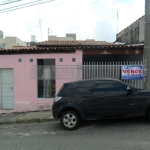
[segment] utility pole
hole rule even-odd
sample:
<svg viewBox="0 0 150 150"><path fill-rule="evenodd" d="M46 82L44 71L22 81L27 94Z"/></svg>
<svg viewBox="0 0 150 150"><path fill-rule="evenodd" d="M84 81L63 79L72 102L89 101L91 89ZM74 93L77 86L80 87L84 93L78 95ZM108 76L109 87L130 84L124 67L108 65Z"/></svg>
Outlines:
<svg viewBox="0 0 150 150"><path fill-rule="evenodd" d="M144 77L145 75L144 89L150 90L150 0L145 0L145 30L144 45L144 66L145 64L144 69Z"/></svg>

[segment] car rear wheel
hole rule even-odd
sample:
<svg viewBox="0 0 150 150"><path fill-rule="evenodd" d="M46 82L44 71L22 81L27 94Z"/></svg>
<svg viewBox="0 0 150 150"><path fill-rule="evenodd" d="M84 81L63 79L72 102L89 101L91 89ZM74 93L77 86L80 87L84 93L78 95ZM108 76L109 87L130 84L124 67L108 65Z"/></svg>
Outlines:
<svg viewBox="0 0 150 150"><path fill-rule="evenodd" d="M80 119L77 113L73 111L68 111L64 112L61 116L60 121L63 128L67 130L72 130L76 129L79 125L80 123Z"/></svg>

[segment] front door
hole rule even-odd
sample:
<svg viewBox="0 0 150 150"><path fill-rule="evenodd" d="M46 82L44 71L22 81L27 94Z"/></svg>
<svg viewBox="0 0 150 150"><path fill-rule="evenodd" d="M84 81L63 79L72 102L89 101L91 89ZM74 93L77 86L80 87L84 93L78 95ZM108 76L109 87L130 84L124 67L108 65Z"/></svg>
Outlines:
<svg viewBox="0 0 150 150"><path fill-rule="evenodd" d="M94 95L96 100L97 98L96 107L97 113L99 117L114 117L131 116L138 115L140 112L140 98L139 98L137 93L133 91L132 93L128 94L127 91L127 85L121 83L116 81L112 81L108 80L104 81L96 80L95 83L95 90Z"/></svg>
<svg viewBox="0 0 150 150"><path fill-rule="evenodd" d="M13 84L13 69L0 69L0 84L1 82L0 87L0 108L3 109L14 109L14 99Z"/></svg>

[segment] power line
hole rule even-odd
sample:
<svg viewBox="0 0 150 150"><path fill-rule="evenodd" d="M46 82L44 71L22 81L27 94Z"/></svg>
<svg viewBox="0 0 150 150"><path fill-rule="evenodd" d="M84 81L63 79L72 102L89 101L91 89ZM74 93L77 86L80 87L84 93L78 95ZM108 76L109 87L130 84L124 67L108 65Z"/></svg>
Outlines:
<svg viewBox="0 0 150 150"><path fill-rule="evenodd" d="M81 9L77 11L61 19L57 21L52 23L51 25L57 24L59 22L66 19L67 18L72 16L73 15L74 15L79 12L83 10L84 9ZM101 0L96 0L96 1L88 5L89 6L90 6L100 1ZM40 33L42 29L47 28L47 27L42 28L40 27ZM38 32L39 30L37 30L33 32ZM41 23L40 21L39 23Z"/></svg>
<svg viewBox="0 0 150 150"><path fill-rule="evenodd" d="M5 0L4 2L4 0L0 2L1 3L5 3L11 0Z"/></svg>
<svg viewBox="0 0 150 150"><path fill-rule="evenodd" d="M8 1L11 2L15 0L4 0L6 1L1 1L0 4L8 3Z"/></svg>
<svg viewBox="0 0 150 150"><path fill-rule="evenodd" d="M17 7L26 5L34 3L41 1L42 0L37 0L35 1L26 3L15 6L7 8L0 10L1 11L8 10L12 8L17 8Z"/></svg>
<svg viewBox="0 0 150 150"><path fill-rule="evenodd" d="M81 9L77 11L61 19L57 21L52 23L51 25L57 24L59 22L66 19L67 18L72 16L73 15L74 15L83 10L84 9ZM88 5L89 6L90 6L100 1L101 0L96 0L96 1ZM41 31L41 29L47 28L48 27L43 27L45 28L41 28L40 30ZM37 30L33 32L38 32L39 30ZM62 5L60 4L62 3L58 4L58 5ZM54 0L50 0L52 1ZM0 11L0 13L1 13L1 12Z"/></svg>
<svg viewBox="0 0 150 150"><path fill-rule="evenodd" d="M5 5L12 3L18 2L22 0L14 0L16 1L12 1L0 4L0 6Z"/></svg>
<svg viewBox="0 0 150 150"><path fill-rule="evenodd" d="M20 6L24 6L24 7L14 8L16 9L11 9L9 8L0 10L0 13L3 13L11 11L20 9L33 6L45 3L47 3L55 0L49 0L47 1L39 3L37 3L34 2L36 2L36 1L29 3L25 3L27 4L15 6L16 7ZM31 3L35 3L34 4L26 6L23 5L32 4ZM13 8L15 7L10 7ZM42 0L40 0L40 1L41 1Z"/></svg>

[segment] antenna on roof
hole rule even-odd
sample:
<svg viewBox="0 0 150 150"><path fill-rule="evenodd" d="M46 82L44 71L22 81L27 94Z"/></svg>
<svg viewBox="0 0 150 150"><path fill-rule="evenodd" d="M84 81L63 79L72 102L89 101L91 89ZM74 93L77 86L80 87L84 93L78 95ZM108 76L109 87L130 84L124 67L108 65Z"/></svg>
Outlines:
<svg viewBox="0 0 150 150"><path fill-rule="evenodd" d="M52 34L52 29L50 28L48 28L48 36L51 32Z"/></svg>
<svg viewBox="0 0 150 150"><path fill-rule="evenodd" d="M41 23L41 19L39 17L39 23L41 34L41 43L42 41L42 32Z"/></svg>

